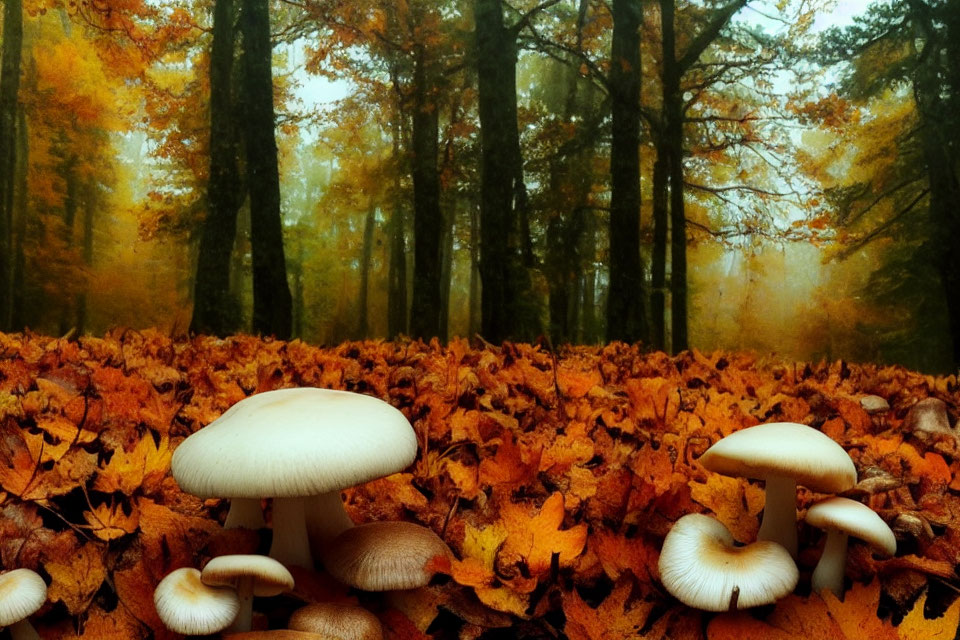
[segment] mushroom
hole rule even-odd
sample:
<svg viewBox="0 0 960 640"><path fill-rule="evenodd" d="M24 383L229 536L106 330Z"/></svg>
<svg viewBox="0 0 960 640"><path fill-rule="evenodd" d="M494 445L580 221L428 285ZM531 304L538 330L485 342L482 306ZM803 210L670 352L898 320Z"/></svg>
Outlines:
<svg viewBox="0 0 960 640"><path fill-rule="evenodd" d="M771 541L760 541L744 546L735 546L732 534L720 521L702 514L688 514L677 520L665 538L659 558L659 571L662 584L674 597L691 607L711 611L723 611L769 604L793 591L800 577L795 562L783 547Z"/></svg>
<svg viewBox="0 0 960 640"><path fill-rule="evenodd" d="M194 568L184 567L173 571L161 580L154 591L154 601L157 613L167 628L174 632L186 635L206 635L216 633L228 627L236 617L239 610L239 600L236 592L229 588L208 586L202 582L200 571Z"/></svg>
<svg viewBox="0 0 960 640"><path fill-rule="evenodd" d="M699 459L706 469L729 476L751 478L765 481L765 506L757 539L774 541L783 546L795 559L797 552L797 533L796 486L801 484L815 491L837 493L853 487L857 479L855 466L846 451L832 439L812 427L794 423L769 423L737 431L715 443Z"/></svg>
<svg viewBox="0 0 960 640"><path fill-rule="evenodd" d="M201 579L204 584L212 586L229 586L236 589L239 600L239 611L230 629L237 631L247 631L251 629L252 615L252 597L271 597L290 590L294 587L294 580L289 571L278 561L263 555L234 554L215 557L208 562L201 573Z"/></svg>
<svg viewBox="0 0 960 640"><path fill-rule="evenodd" d="M843 581L846 560L848 537L853 536L866 542L874 549L888 556L894 555L896 551L896 539L893 532L877 513L862 503L844 497L832 497L819 502L809 508L806 515L806 523L827 531L827 536L822 555L812 575L812 588L816 591L830 590L840 599L843 594Z"/></svg>
<svg viewBox="0 0 960 640"><path fill-rule="evenodd" d="M376 398L343 391L311 388L293 388L265 392L243 399L206 427L189 436L175 449L171 464L173 475L182 489L200 497L224 497L254 500L272 498L273 539L269 555L283 563L312 568L312 558L305 520L305 498L316 497L310 508L320 510L313 515L325 525L315 527L317 534L328 539L352 525L338 494L342 489L399 471L410 465L416 456L417 440L412 427L399 410Z"/></svg>
<svg viewBox="0 0 960 640"><path fill-rule="evenodd" d="M375 615L362 607L355 605L326 602L310 604L293 612L288 623L289 629L323 634L343 640L382 640L383 636L382 626Z"/></svg>
<svg viewBox="0 0 960 640"><path fill-rule="evenodd" d="M450 557L450 549L432 530L417 524L401 521L383 521L363 524L343 532L329 544L323 558L325 567L331 576L348 585L366 591L385 591L411 589L427 585L435 573L432 559Z"/></svg>
<svg viewBox="0 0 960 640"><path fill-rule="evenodd" d="M39 640L39 636L27 618L41 608L47 598L47 585L39 574L27 568L19 568L0 574L0 628L9 627L11 640Z"/></svg>

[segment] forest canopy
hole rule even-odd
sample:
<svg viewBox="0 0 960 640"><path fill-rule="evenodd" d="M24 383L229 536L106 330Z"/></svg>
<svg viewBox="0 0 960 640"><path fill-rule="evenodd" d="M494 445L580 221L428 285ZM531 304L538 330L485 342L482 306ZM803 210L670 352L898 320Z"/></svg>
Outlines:
<svg viewBox="0 0 960 640"><path fill-rule="evenodd" d="M752 349L794 358L896 362L927 371L955 371L960 361L960 187L958 154L960 7L958 0L899 0L857 4L820 1L672 0L424 0L331 2L316 0L9 0L4 3L0 107L0 330L101 334L115 326L217 334L249 332L326 344L364 338L481 336L496 344L504 339L589 344L620 340L659 349Z"/></svg>

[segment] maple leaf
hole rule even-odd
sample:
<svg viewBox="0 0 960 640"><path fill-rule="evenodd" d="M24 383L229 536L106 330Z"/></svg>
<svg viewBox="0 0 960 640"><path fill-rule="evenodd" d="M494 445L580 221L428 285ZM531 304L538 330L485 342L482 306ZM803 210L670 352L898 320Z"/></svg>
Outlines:
<svg viewBox="0 0 960 640"><path fill-rule="evenodd" d="M898 640L915 640L919 638L926 640L954 640L960 626L960 599L955 599L945 613L936 619L927 619L924 615L927 594L923 593L897 627Z"/></svg>
<svg viewBox="0 0 960 640"><path fill-rule="evenodd" d="M587 536L587 524L578 524L566 530L560 529L565 516L564 501L561 493L557 492L550 495L543 503L536 515L531 516L529 507L506 501L501 506L500 520L508 532L501 551L503 557L508 561L524 561L531 575L536 576L546 573L550 568L552 556L557 553L560 567L570 566L582 551L585 545Z"/></svg>
<svg viewBox="0 0 960 640"><path fill-rule="evenodd" d="M159 483L169 471L172 452L168 436L161 436L158 443L148 435L139 439L133 449L128 451L120 447L113 451L108 463L98 469L92 488L105 493L119 492L131 496L139 487L144 486L144 492L149 494L157 490Z"/></svg>
<svg viewBox="0 0 960 640"><path fill-rule="evenodd" d="M562 593L562 608L567 620L563 632L572 640L621 640L662 637L640 633L646 624L654 605L653 602L636 602L628 605L633 583L629 576L622 576L615 584L610 594L595 608L590 607L575 590Z"/></svg>
<svg viewBox="0 0 960 640"><path fill-rule="evenodd" d="M44 451L47 447L42 435L23 430L18 433L5 433L0 440L0 485L8 492L26 500L40 500L68 493L77 486L86 482L96 469L96 455L77 448L70 448L58 458L52 468L47 469L40 466L44 461Z"/></svg>
<svg viewBox="0 0 960 640"><path fill-rule="evenodd" d="M126 514L121 503L109 504L104 503L83 512L84 519L88 522L91 532L100 539L106 541L116 539L135 532L139 526L139 511L135 504L132 508L130 515Z"/></svg>

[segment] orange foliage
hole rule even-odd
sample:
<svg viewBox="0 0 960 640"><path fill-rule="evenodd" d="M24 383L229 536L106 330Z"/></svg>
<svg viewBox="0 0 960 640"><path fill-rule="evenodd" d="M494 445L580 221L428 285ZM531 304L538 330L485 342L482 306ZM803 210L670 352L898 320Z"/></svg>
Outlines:
<svg viewBox="0 0 960 640"><path fill-rule="evenodd" d="M178 443L248 394L284 386L323 386L367 393L389 401L411 419L421 444L417 462L409 470L346 491L346 509L354 521L413 519L441 534L455 554L449 565L435 567L451 577L415 593L363 600L375 609L391 638L426 638L437 615L456 616L462 638L476 638L486 629L512 625L516 637L566 636L574 640L661 639L953 638L960 615L960 601L951 602L960 550L960 458L954 437L915 437L906 425L909 408L922 397L938 397L954 412L960 401L956 378L932 378L890 366L762 362L737 353L644 354L623 344L551 352L530 345L473 348L462 340L449 344L365 342L324 349L251 337L170 339L153 332L125 332L103 338L60 339L0 334L0 559L2 566L40 569L49 583L48 605L33 618L43 637L169 638L153 607L152 591L162 577L179 566L200 566L216 554L253 552L264 543L255 532L222 530L225 504L183 494L168 473L171 455ZM846 570L853 584L843 600L806 594L822 533L800 525L799 591L758 615L697 613L666 597L656 565L661 542L674 521L688 512L708 512L723 521L741 543L753 540L764 498L758 483L707 473L697 459L710 444L733 431L762 422L791 419L819 427L849 452L863 481L850 495L864 501L895 527L901 554L881 560L853 541ZM301 603L325 600L357 601L353 594L321 573L298 569L296 591L269 611L271 625ZM865 393L887 397L893 408L871 417L859 405ZM801 512L820 497L802 488L797 497Z"/></svg>

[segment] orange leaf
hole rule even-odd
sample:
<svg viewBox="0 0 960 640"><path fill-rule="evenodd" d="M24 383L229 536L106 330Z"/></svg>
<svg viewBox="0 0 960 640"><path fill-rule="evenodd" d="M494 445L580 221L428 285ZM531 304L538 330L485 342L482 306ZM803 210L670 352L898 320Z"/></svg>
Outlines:
<svg viewBox="0 0 960 640"><path fill-rule="evenodd" d="M48 598L53 602L62 601L71 615L76 615L86 610L108 573L103 563L103 553L98 544L87 543L64 558L65 562L48 561L44 566L52 581L48 589Z"/></svg>
<svg viewBox="0 0 960 640"><path fill-rule="evenodd" d="M624 640L651 637L640 633L646 623L654 604L650 602L638 602L631 605L627 604L631 592L633 581L627 576L623 576L616 583L612 591L594 610L579 595L576 590L563 592L562 605L566 620L564 632L571 640Z"/></svg>
<svg viewBox="0 0 960 640"><path fill-rule="evenodd" d="M531 517L529 508L506 501L501 508L501 519L508 533L501 552L505 557L524 560L531 575L537 576L549 571L552 554L558 553L560 567L570 566L585 546L587 534L587 524L579 524L567 530L560 530L565 514L563 496L558 491L547 498L536 515Z"/></svg>
<svg viewBox="0 0 960 640"><path fill-rule="evenodd" d="M877 617L877 613L880 594L880 580L875 580L868 584L855 583L846 594L842 602L828 591L823 594L823 598L831 615L840 627L846 638L857 640L868 638L872 640L896 640L897 633L890 623Z"/></svg>
<svg viewBox="0 0 960 640"><path fill-rule="evenodd" d="M124 512L123 505L119 503L109 505L105 503L95 507L90 511L84 511L83 516L90 526L90 530L100 539L106 541L116 539L135 532L139 525L139 511L134 504L129 515Z"/></svg>
<svg viewBox="0 0 960 640"><path fill-rule="evenodd" d="M689 481L692 499L711 510L716 516L730 531L738 542L747 543L754 541L760 524L758 517L764 505L764 494L763 490L743 479L729 477L718 474L710 474L705 483Z"/></svg>

